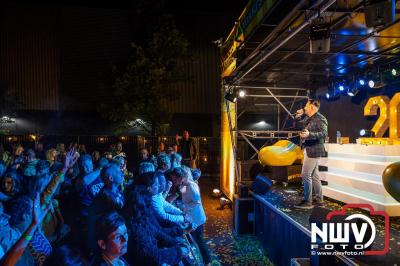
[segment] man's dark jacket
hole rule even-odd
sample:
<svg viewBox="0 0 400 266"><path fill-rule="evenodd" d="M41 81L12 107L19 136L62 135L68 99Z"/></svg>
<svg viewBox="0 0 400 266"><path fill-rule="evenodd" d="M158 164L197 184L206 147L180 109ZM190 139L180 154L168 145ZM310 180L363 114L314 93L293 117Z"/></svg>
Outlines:
<svg viewBox="0 0 400 266"><path fill-rule="evenodd" d="M191 160L195 160L197 157L197 153L196 146L194 140L195 139L189 138L189 148L190 158ZM182 138L178 140L176 144L177 144L179 148L179 152L180 152L184 160L185 159L190 159L186 156L188 155L183 154L184 144L185 146L185 140Z"/></svg>
<svg viewBox="0 0 400 266"><path fill-rule="evenodd" d="M307 129L310 133L309 137L305 139L302 143L302 148L306 148L307 156L310 158L326 157L326 153L324 145L325 139L328 134L328 123L326 118L318 112L311 117L305 116L304 118L300 118L296 123L296 127L302 130Z"/></svg>

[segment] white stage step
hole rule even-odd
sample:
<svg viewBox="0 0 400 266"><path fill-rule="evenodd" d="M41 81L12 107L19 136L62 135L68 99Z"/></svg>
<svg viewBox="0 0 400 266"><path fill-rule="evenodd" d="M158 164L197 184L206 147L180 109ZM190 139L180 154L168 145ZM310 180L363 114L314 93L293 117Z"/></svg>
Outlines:
<svg viewBox="0 0 400 266"><path fill-rule="evenodd" d="M347 172L340 169L329 168L329 172L322 172L321 175L324 176L323 180L327 180L331 184L336 184L340 186L351 188L378 194L380 195L389 196L389 195L384 187L380 176L376 175L371 175L360 173L355 172L351 172L347 173Z"/></svg>
<svg viewBox="0 0 400 266"><path fill-rule="evenodd" d="M400 203L391 197L383 186L382 179L382 174L386 166L394 162L400 161L400 146L386 145L388 146L373 145L369 146L353 144L347 144L343 145L335 144L325 144L328 151L328 157L321 160L320 165L328 166L328 172L321 172L322 179L328 181L328 186L325 186L323 190L324 195L339 201L346 203L367 203L372 205L378 210L386 210L390 216L400 216Z"/></svg>
<svg viewBox="0 0 400 266"><path fill-rule="evenodd" d="M394 156L378 155L359 153L354 153L334 152L329 152L329 157L334 157L338 159L342 159L344 160L348 159L353 160L364 162L376 163L379 164L381 163L386 164L384 163L389 164L395 162L400 161L400 156Z"/></svg>
<svg viewBox="0 0 400 266"><path fill-rule="evenodd" d="M371 204L374 208L376 210L386 211L387 212L389 216L400 216L400 207L398 203L388 203L384 204L380 202L370 198L367 198L347 192L346 192L341 189L335 189L328 186L323 188L323 195L337 200L346 203L364 203Z"/></svg>
<svg viewBox="0 0 400 266"><path fill-rule="evenodd" d="M325 165L329 168L339 168L344 169L350 171L362 172L367 173L378 175L381 175L386 167L386 166L390 164L391 163L366 160L355 159L343 158L329 155L328 160L325 161L327 162L322 162L321 165Z"/></svg>
<svg viewBox="0 0 400 266"><path fill-rule="evenodd" d="M340 153L358 155L368 155L385 156L391 158L389 156L400 157L400 145L371 145L349 144L345 144L341 145L332 143L326 143L325 146L329 153Z"/></svg>

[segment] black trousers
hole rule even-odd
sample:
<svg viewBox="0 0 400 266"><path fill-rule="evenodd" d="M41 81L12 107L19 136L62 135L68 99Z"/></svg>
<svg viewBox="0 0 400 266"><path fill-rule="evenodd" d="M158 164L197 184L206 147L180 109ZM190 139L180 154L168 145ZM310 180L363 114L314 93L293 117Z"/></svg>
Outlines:
<svg viewBox="0 0 400 266"><path fill-rule="evenodd" d="M204 228L204 226L202 225L198 227L197 226L196 230L192 231L191 234L194 239L196 242L200 250L200 252L202 256L204 264L210 263L211 261L209 250L203 238Z"/></svg>

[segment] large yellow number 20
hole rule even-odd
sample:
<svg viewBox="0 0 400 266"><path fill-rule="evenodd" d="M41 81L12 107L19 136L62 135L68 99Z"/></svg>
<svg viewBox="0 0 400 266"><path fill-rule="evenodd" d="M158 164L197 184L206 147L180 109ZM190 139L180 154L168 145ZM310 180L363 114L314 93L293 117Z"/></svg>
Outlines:
<svg viewBox="0 0 400 266"><path fill-rule="evenodd" d="M390 124L389 135L390 139L394 139L399 138L399 127L400 122L399 109L400 97L400 93L396 93L398 94L395 94L390 102Z"/></svg>
<svg viewBox="0 0 400 266"><path fill-rule="evenodd" d="M378 107L380 111L380 115L378 119L371 130L375 133L375 137L380 138L384 135L390 124L389 133L390 139L398 139L399 135L400 118L398 110L400 101L400 93L396 93L391 101L387 96L378 96L370 98L364 108L364 115L367 116L373 115L377 115Z"/></svg>

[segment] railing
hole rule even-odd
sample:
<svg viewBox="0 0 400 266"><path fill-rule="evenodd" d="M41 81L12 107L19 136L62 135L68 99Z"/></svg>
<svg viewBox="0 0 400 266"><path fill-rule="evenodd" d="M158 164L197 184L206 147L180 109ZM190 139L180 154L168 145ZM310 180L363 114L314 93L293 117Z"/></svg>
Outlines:
<svg viewBox="0 0 400 266"><path fill-rule="evenodd" d="M24 146L25 150L30 148L34 148L35 142L39 141L43 143L46 149L55 148L58 143L64 143L67 148L69 144L74 142L85 145L87 152L91 153L96 150L102 153L110 150L110 145L119 142L123 143L123 150L126 154L128 159L128 168L131 169L135 166L138 159L139 150L144 147L151 148L153 152L158 150L157 149L161 141L164 143L166 149L175 143L175 136L143 137L145 136L96 136L92 135L88 136L40 136L32 134L30 135L0 135L0 141L7 150L11 150L11 145L15 143L19 143ZM193 137L197 151L197 165L201 170L204 175L219 175L220 153L220 139L213 137Z"/></svg>

